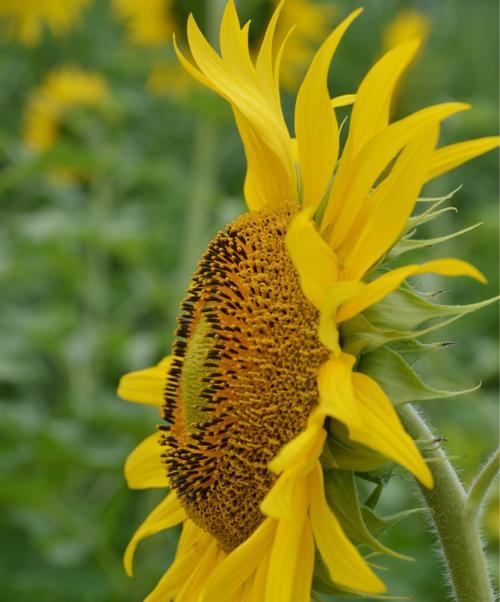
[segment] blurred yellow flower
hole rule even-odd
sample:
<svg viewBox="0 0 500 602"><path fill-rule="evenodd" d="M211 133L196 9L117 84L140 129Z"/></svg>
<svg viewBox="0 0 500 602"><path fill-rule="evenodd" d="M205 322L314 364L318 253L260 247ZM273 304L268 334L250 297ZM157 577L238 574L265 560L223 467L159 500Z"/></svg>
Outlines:
<svg viewBox="0 0 500 602"><path fill-rule="evenodd" d="M61 125L65 116L72 108L83 107L99 107L104 101L109 93L107 85L103 77L96 73L85 71L72 67L62 67L49 73L43 82L32 94L25 111L23 138L27 146L37 152L43 152L51 148L59 138Z"/></svg>
<svg viewBox="0 0 500 602"><path fill-rule="evenodd" d="M53 35L59 35L69 30L79 18L82 10L89 0L0 0L0 20L5 24L8 35L16 39L26 46L32 46L37 44L41 38L45 26L49 29Z"/></svg>
<svg viewBox="0 0 500 602"><path fill-rule="evenodd" d="M153 67L149 75L146 86L148 91L152 94L160 96L165 95L177 98L185 95L192 86L192 80L182 68L177 63L173 63L167 60L163 60L156 63Z"/></svg>
<svg viewBox="0 0 500 602"><path fill-rule="evenodd" d="M400 11L386 29L383 35L383 50L387 51L397 46L402 43L414 38L419 38L423 43L428 35L430 27L429 19L424 12L411 8Z"/></svg>
<svg viewBox="0 0 500 602"><path fill-rule="evenodd" d="M128 34L128 39L131 44L151 47L160 46L169 41L175 29L175 22L172 12L172 0L113 0L113 7L118 18L124 21L126 25Z"/></svg>
<svg viewBox="0 0 500 602"><path fill-rule="evenodd" d="M281 69L281 83L288 90L295 90L316 48L328 34L330 30L330 24L337 15L337 6L330 4L320 4L305 0L287 0L283 6L281 18L276 27L276 48L279 48L292 29L293 29L286 43L286 50L283 54ZM273 1L276 6L281 3L277 0Z"/></svg>

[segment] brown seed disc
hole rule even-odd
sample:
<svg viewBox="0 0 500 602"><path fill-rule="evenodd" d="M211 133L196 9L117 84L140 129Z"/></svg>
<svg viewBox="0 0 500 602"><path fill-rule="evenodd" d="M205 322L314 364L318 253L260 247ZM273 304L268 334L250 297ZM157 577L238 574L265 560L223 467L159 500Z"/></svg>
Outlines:
<svg viewBox="0 0 500 602"><path fill-rule="evenodd" d="M259 505L277 478L266 467L282 446L296 436L305 426L312 408L317 402L317 372L328 353L317 338L318 312L303 295L298 276L286 251L285 236L292 212L288 207L279 210L254 212L243 215L216 236L210 244L194 275L178 321L177 340L173 348L174 359L166 387L163 415L172 425L164 438L166 467L171 485L192 520L215 537L226 552L235 548L253 532L263 519Z"/></svg>

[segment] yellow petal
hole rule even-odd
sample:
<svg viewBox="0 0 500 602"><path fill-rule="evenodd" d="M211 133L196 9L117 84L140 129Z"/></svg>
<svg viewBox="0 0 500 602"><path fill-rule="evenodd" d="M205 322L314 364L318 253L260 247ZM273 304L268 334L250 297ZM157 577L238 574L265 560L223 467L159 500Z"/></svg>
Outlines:
<svg viewBox="0 0 500 602"><path fill-rule="evenodd" d="M167 496L151 513L137 530L134 534L127 547L124 556L124 565L127 575L132 576L133 571L132 569L133 557L138 543L145 538L172 527L183 521L187 518L184 510L179 503L174 492L170 492Z"/></svg>
<svg viewBox="0 0 500 602"><path fill-rule="evenodd" d="M308 501L307 488L307 483L305 479L296 489L294 498L293 511L290 518L279 520L274 537L269 563L265 597L264 602L288 601L295 597L293 587L298 564L302 563L302 552L300 545L303 527L305 521Z"/></svg>
<svg viewBox="0 0 500 602"><path fill-rule="evenodd" d="M347 426L349 431L355 427L360 428L363 424L363 420L356 403L352 386L352 371L355 361L355 357L343 352L340 356L331 358L324 363L320 368L318 379L318 384L320 399L320 407L327 415L340 421Z"/></svg>
<svg viewBox="0 0 500 602"><path fill-rule="evenodd" d="M489 151L499 146L500 142L500 137L493 136L463 142L443 147L434 152L427 176L428 181L446 172L451 170L465 162Z"/></svg>
<svg viewBox="0 0 500 602"><path fill-rule="evenodd" d="M310 519L316 545L329 571L331 580L338 585L361 592L374 593L381 593L387 590L384 585L368 566L357 550L344 533L339 522L327 504L324 491L322 470L319 461L309 477L310 489Z"/></svg>
<svg viewBox="0 0 500 602"><path fill-rule="evenodd" d="M303 526L300 543L300 560L297 564L295 571L293 592L294 590L294 602L310 602L311 598L311 590L313 573L314 569L315 551L314 540L309 520L306 519Z"/></svg>
<svg viewBox="0 0 500 602"><path fill-rule="evenodd" d="M356 99L356 94L347 94L341 95L336 97L331 100L331 104L332 108L338 108L352 105Z"/></svg>
<svg viewBox="0 0 500 602"><path fill-rule="evenodd" d="M321 225L321 232L332 247L337 250L351 231L352 226L356 222L359 211L363 208L366 198L382 173L398 153L408 144L420 135L422 131L456 113L467 109L471 106L464 103L445 103L423 109L405 118L391 124L381 131L353 157L344 149L337 174L333 182L328 201Z"/></svg>
<svg viewBox="0 0 500 602"><path fill-rule="evenodd" d="M277 474L285 470L305 461L317 453L317 448L322 445L324 436L322 427L324 418L324 414L315 409L310 415L306 429L289 442L282 447L275 458L270 462L269 466L270 470Z"/></svg>
<svg viewBox="0 0 500 602"><path fill-rule="evenodd" d="M161 433L157 432L149 436L138 445L129 455L125 463L124 471L128 486L132 489L159 488L168 487L168 482L166 474L166 468L160 459L164 449L160 444Z"/></svg>
<svg viewBox="0 0 500 602"><path fill-rule="evenodd" d="M321 310L318 332L319 338L323 345L335 355L339 355L341 351L339 343L339 333L336 320L337 311L340 306L349 299L360 294L366 284L361 282L347 281L342 281L336 283L331 286L326 297Z"/></svg>
<svg viewBox="0 0 500 602"><path fill-rule="evenodd" d="M223 15L220 28L220 45L221 55L224 62L229 71L238 77L243 79L251 84L256 85L255 70L249 54L248 40L246 36L246 29L241 29L238 17L234 3L234 0L229 0L226 5Z"/></svg>
<svg viewBox="0 0 500 602"><path fill-rule="evenodd" d="M255 572L253 579L250 596L248 602L255 602L264 600L270 554L269 552L263 555Z"/></svg>
<svg viewBox="0 0 500 602"><path fill-rule="evenodd" d="M220 57L208 43L199 29L192 16L188 19L187 35L192 55L200 71L210 82L212 88L231 103L237 113L237 121L247 155L255 156L258 148L261 155L260 165L267 160L269 167L255 173L254 187L261 177L264 182L269 179L269 170L274 163L281 167L273 176L279 180L280 198L275 198L276 190L269 190L269 203L294 200L296 193L295 183L296 177L291 152L290 136L280 107L266 96L268 90L260 87L254 67L249 64L246 58L246 30L240 32L236 15L229 4L226 14L234 17L226 17L227 30L224 34L224 58ZM247 148L249 144L254 145L252 149ZM255 171L257 163L251 168Z"/></svg>
<svg viewBox="0 0 500 602"><path fill-rule="evenodd" d="M354 154L388 124L392 95L399 79L418 50L420 43L418 39L414 39L400 45L385 54L370 70L363 80L357 92L356 101L353 108L349 133L349 152Z"/></svg>
<svg viewBox="0 0 500 602"><path fill-rule="evenodd" d="M281 112L281 107L279 85L279 69L274 69L274 58L275 54L273 48L274 38L277 22L284 5L284 1L281 1L277 6L273 14L266 30L264 36L256 61L256 71L261 85L265 95L271 103L275 106L276 110Z"/></svg>
<svg viewBox="0 0 500 602"><path fill-rule="evenodd" d="M349 247L343 249L343 257L345 268L345 279L359 280L400 237L412 212L425 180L426 173L439 136L439 129L436 124L425 130L402 151L389 175L375 190L366 202L366 207L361 214L361 222L356 224L356 232Z"/></svg>
<svg viewBox="0 0 500 602"><path fill-rule="evenodd" d="M190 546L182 556L177 555L175 560L163 576L147 599L151 602L165 602L171 599L177 595L191 575L194 567L196 567L201 560L213 538L203 531L201 536L194 540Z"/></svg>
<svg viewBox="0 0 500 602"><path fill-rule="evenodd" d="M172 361L172 356L167 356L156 366L142 370L136 371L126 374L121 378L117 392L118 396L127 401L146 404L161 407L163 401L167 375Z"/></svg>
<svg viewBox="0 0 500 602"><path fill-rule="evenodd" d="M382 389L376 382L366 375L354 372L352 376L353 387L357 402L363 416L366 425L364 429L358 431L354 429L350 433L350 438L375 450L403 466L411 472L428 488L432 488L433 484L432 474L422 457L413 439L406 433L392 404Z"/></svg>
<svg viewBox="0 0 500 602"><path fill-rule="evenodd" d="M207 580L200 602L224 602L249 578L256 569L261 559L269 549L272 543L276 527L276 522L268 518L260 525L252 535L224 558Z"/></svg>
<svg viewBox="0 0 500 602"><path fill-rule="evenodd" d="M270 464L270 468L276 472L277 467L284 470L262 502L260 508L264 515L278 519L289 518L293 516L296 495L303 479L312 468L321 454L326 436L326 432L322 427L323 420L312 424L294 439L282 448L281 452Z"/></svg>
<svg viewBox="0 0 500 602"><path fill-rule="evenodd" d="M328 37L316 54L299 89L296 102L295 115L295 128L300 160L300 166L304 196L304 207L316 208L325 194L327 186L331 179L338 155L339 145L339 133L335 114L332 108L327 82L330 63L338 45L348 27L361 12L359 8L343 21Z"/></svg>
<svg viewBox="0 0 500 602"><path fill-rule="evenodd" d="M288 252L299 275L304 294L317 308L321 309L329 288L338 280L338 268L336 255L321 236L311 218L313 210L309 209L297 214L293 219L288 230L286 240Z"/></svg>
<svg viewBox="0 0 500 602"><path fill-rule="evenodd" d="M345 321L355 316L384 298L400 286L402 282L411 276L427 273L434 273L449 276L469 276L485 284L486 279L479 271L470 264L461 260L449 258L430 261L420 265L410 265L397 268L384 274L375 280L367 284L359 296L349 300L340 308L337 314L337 322Z"/></svg>
<svg viewBox="0 0 500 602"><path fill-rule="evenodd" d="M199 83L204 86L212 90L217 92L216 88L212 84L209 79L186 58L179 48L177 44L176 37L174 33L173 40L174 50L179 61L188 74L192 76Z"/></svg>
<svg viewBox="0 0 500 602"><path fill-rule="evenodd" d="M181 588L175 595L175 602L191 602L198 601L207 578L213 571L222 558L223 554L219 549L217 541L212 537L208 535L208 540L203 546L202 553L199 558L194 561L188 574L183 583ZM163 593L166 589L161 580L154 591L150 593L144 602L165 602L170 599Z"/></svg>
<svg viewBox="0 0 500 602"><path fill-rule="evenodd" d="M176 559L180 558L190 550L194 546L200 547L199 543L201 536L212 537L199 527L191 520L188 519L184 521L181 534L178 541L176 553Z"/></svg>
<svg viewBox="0 0 500 602"><path fill-rule="evenodd" d="M287 172L278 155L270 151L265 142L255 131L249 121L237 108L233 108L235 119L244 148L247 165L247 170L244 189L245 199L250 210L255 211L268 206L279 205L290 198L295 198L295 194L291 197L289 192L290 180Z"/></svg>

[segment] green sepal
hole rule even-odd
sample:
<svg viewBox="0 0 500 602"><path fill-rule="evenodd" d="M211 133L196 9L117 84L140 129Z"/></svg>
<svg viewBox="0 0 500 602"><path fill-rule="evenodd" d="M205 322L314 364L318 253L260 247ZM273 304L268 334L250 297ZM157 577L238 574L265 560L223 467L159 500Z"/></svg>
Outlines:
<svg viewBox="0 0 500 602"><path fill-rule="evenodd" d="M313 591L317 594L324 594L329 596L356 599L383 600L406 600L408 597L368 594L363 592L359 592L338 586L331 581L327 568L321 557L317 553L315 563L312 587ZM313 594L312 599L319 602L323 602L321 598Z"/></svg>
<svg viewBox="0 0 500 602"><path fill-rule="evenodd" d="M440 351L455 344L454 342L446 341L430 343L425 344L416 339L396 340L387 346L405 359L407 363L411 366L430 353Z"/></svg>
<svg viewBox="0 0 500 602"><path fill-rule="evenodd" d="M434 303L424 296L417 293L409 284L405 284L381 301L365 310L364 315L375 327L384 328L390 327L395 330L409 331L425 322L436 319L464 315L483 308L497 300L498 297L467 305L443 305Z"/></svg>
<svg viewBox="0 0 500 602"><path fill-rule="evenodd" d="M355 473L357 477L369 482L377 485L377 487L385 487L391 478L393 474L393 470L397 465L393 462L388 462L387 464L377 469L369 471L359 471ZM365 505L368 505L368 502L365 502Z"/></svg>
<svg viewBox="0 0 500 602"><path fill-rule="evenodd" d="M461 183L459 186L446 195L438 197L419 197L417 200L418 203L437 203L441 204L441 203L454 197L456 193L462 189L463 185Z"/></svg>
<svg viewBox="0 0 500 602"><path fill-rule="evenodd" d="M469 232L479 227L483 223L478 223L471 226L444 236L426 239L415 239L410 236L401 239L389 252L384 259L383 264L390 262L406 253L424 248L428 248L446 242Z"/></svg>
<svg viewBox="0 0 500 602"><path fill-rule="evenodd" d="M383 517L378 514L371 508L365 505L361 506L361 510L364 522L372 534L380 534L388 530L403 520L413 515L421 513L429 512L429 509L425 508L414 508Z"/></svg>
<svg viewBox="0 0 500 602"><path fill-rule="evenodd" d="M364 521L355 482L354 473L351 471L331 470L324 473L325 493L328 502L335 515L339 520L346 535L356 544L363 544L378 552L404 560L413 560L406 556L398 553L385 546L372 535Z"/></svg>
<svg viewBox="0 0 500 602"><path fill-rule="evenodd" d="M419 330L411 331L406 331L383 328L374 326L362 313L347 322L342 329L343 345L344 351L353 355L358 355L363 352L372 351L386 344L392 345L397 342L411 342L417 338L443 327L462 317L462 315L455 316L449 319ZM429 352L443 349L449 343L436 343L422 346Z"/></svg>
<svg viewBox="0 0 500 602"><path fill-rule="evenodd" d="M396 352L385 346L374 351L362 355L358 365L358 370L374 379L382 388L395 406L409 402L430 400L438 398L448 398L468 393L477 389L480 385L464 390L450 391L435 389L424 383L407 362Z"/></svg>
<svg viewBox="0 0 500 602"><path fill-rule="evenodd" d="M437 203L426 211L416 215L410 217L407 222L406 226L403 232L403 237L420 226L433 220L447 213L451 212L456 213L457 209L452 206L434 210L433 209L442 203Z"/></svg>
<svg viewBox="0 0 500 602"><path fill-rule="evenodd" d="M498 297L488 299L478 303L463 305L441 305L432 302L431 297L416 293L409 285L406 284L361 314L342 324L341 329L344 351L358 356L361 352L371 351L391 342L414 339L441 328L466 315L491 304L497 301ZM430 323L417 330L414 329L424 323ZM428 351L436 350L443 347L438 346L433 349L429 347Z"/></svg>
<svg viewBox="0 0 500 602"><path fill-rule="evenodd" d="M329 435L321 457L322 467L328 470L332 469L347 470L363 472L370 472L379 470L381 467L391 465L387 458L363 445L349 440L347 428L341 423L332 419L329 424Z"/></svg>
<svg viewBox="0 0 500 602"><path fill-rule="evenodd" d="M373 510L377 505L385 485L379 482L373 490L363 505Z"/></svg>
<svg viewBox="0 0 500 602"><path fill-rule="evenodd" d="M421 213L411 216L408 220L403 235L404 235L421 225L427 223L448 212L457 212L456 207L446 207L438 210L438 207L454 196L461 188L461 185L443 197L427 198L422 198L418 199L419 202L432 203L430 207Z"/></svg>

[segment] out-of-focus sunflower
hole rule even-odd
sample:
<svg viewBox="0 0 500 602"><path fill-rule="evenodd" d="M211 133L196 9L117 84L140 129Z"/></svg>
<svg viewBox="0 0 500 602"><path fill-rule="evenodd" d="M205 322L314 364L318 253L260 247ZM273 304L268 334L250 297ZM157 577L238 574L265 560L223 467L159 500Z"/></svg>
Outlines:
<svg viewBox="0 0 500 602"><path fill-rule="evenodd" d="M392 401L362 361L365 350L381 347L394 358L400 355L383 343L405 340L407 352L419 334L411 310L395 319L394 306L384 307L385 299L400 288L409 305L413 301L405 279L423 272L485 280L475 267L456 259L443 259L391 269L387 261L407 231L420 190L426 182L499 144L493 137L436 148L441 120L469 107L460 102L431 106L393 123L388 123L392 91L419 47L415 41L400 45L381 58L364 78L355 96L331 99L327 85L329 65L342 36L360 11L355 11L332 32L315 55L299 90L295 110L295 139L291 138L282 113L273 41L281 7L274 13L254 64L249 54L247 25L241 29L233 1L228 2L220 30L221 56L209 45L192 17L188 20L188 38L193 64L177 50L181 63L195 79L224 97L232 106L247 158L245 196L249 210L216 236L201 259L183 303L172 354L155 367L123 376L117 393L124 399L158 407L165 422L131 453L124 468L130 488L169 487L170 492L135 533L125 553L125 568L131 574L134 551L142 539L177 524L183 525L175 560L146 602L190 601L310 602L312 582L352 594L383 593L385 586L351 539L361 540L377 551L392 553L364 531L354 502L337 512L336 484L391 461L409 470L428 488L434 479L414 440L404 431ZM341 153L335 107L354 101L348 137ZM378 322L370 315L377 308Z"/></svg>
<svg viewBox="0 0 500 602"><path fill-rule="evenodd" d="M103 106L109 97L109 90L106 82L100 74L94 72L84 71L75 67L61 67L49 73L39 87L33 91L25 109L23 138L26 145L37 154L47 151L55 145L59 139L65 120L73 110L83 108L96 109ZM71 168L57 170L58 174L66 178L71 177Z"/></svg>
<svg viewBox="0 0 500 602"><path fill-rule="evenodd" d="M149 47L161 46L169 42L175 29L175 21L172 11L173 0L113 0L113 7L116 14L126 25L128 36L128 40L131 44Z"/></svg>
<svg viewBox="0 0 500 602"><path fill-rule="evenodd" d="M384 31L382 40L383 44L383 50L387 52L398 45L414 38L418 38L422 41L425 41L429 33L430 25L428 17L424 12L411 8L400 10Z"/></svg>
<svg viewBox="0 0 500 602"><path fill-rule="evenodd" d="M337 14L338 10L334 4L319 4L310 0L287 0L283 7L281 17L276 29L276 48L279 48L281 44L290 33L286 51L283 55L281 69L281 84L290 91L295 91L315 50L330 31L330 26ZM275 6L279 5L279 0L274 0Z"/></svg>
<svg viewBox="0 0 500 602"><path fill-rule="evenodd" d="M49 29L53 35L60 35L71 29L78 20L84 7L88 4L89 0L0 0L0 20L5 27L8 35L28 46L36 45L40 41L45 27Z"/></svg>
<svg viewBox="0 0 500 602"><path fill-rule="evenodd" d="M168 60L163 60L155 63L148 77L147 84L147 88L150 93L161 96L166 95L173 97L181 97L185 96L192 86L192 80L179 65L178 62L172 62Z"/></svg>

